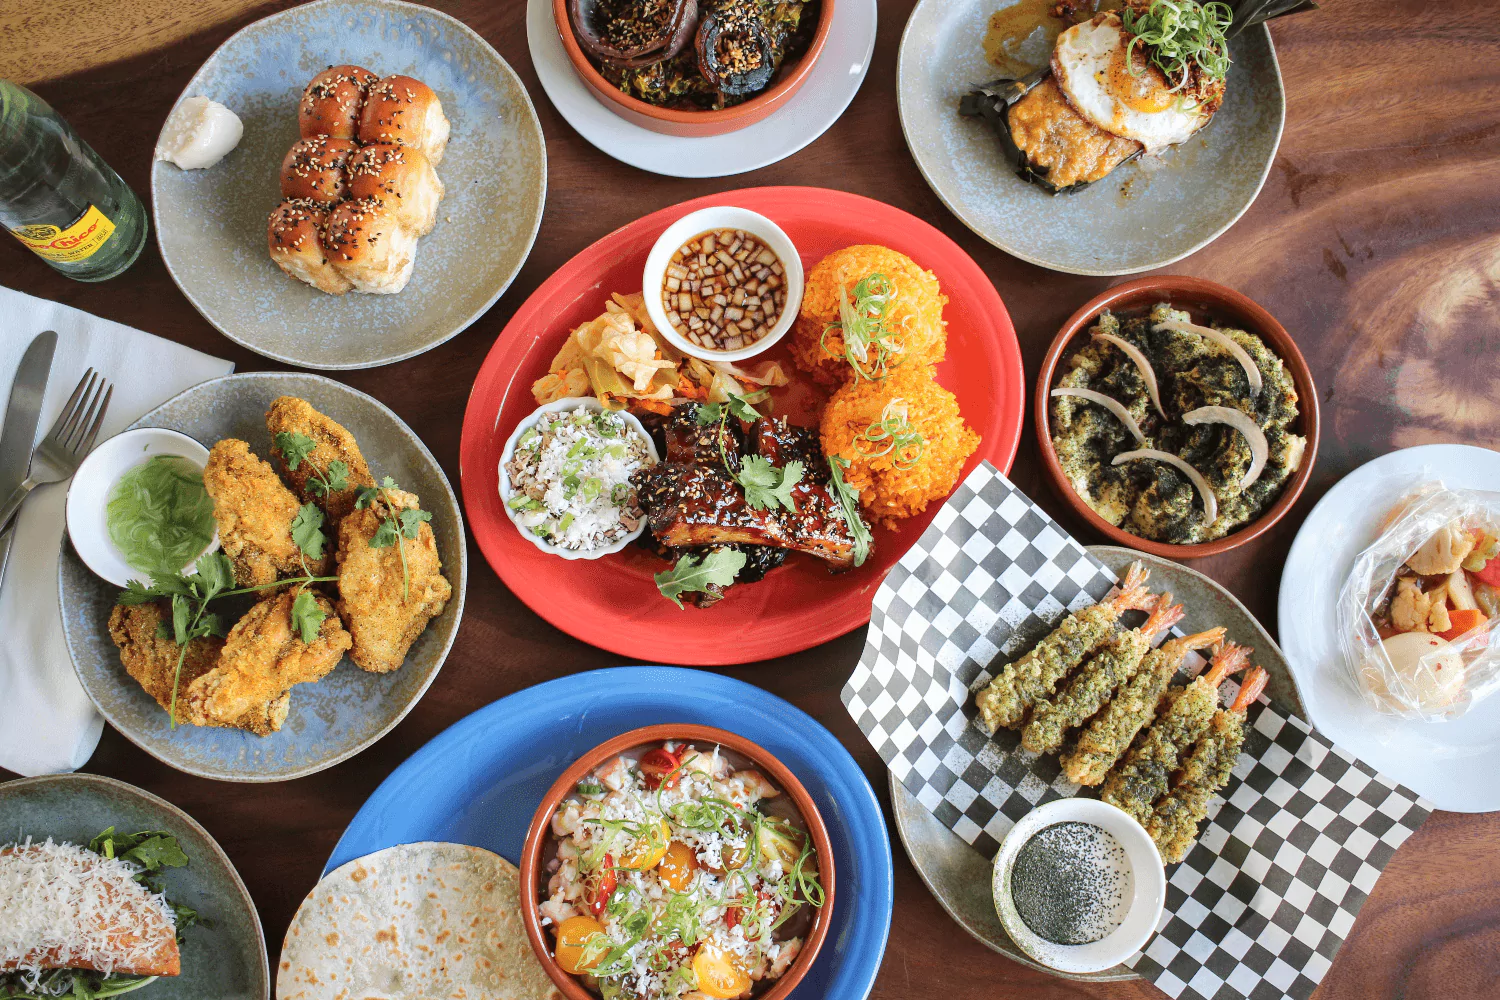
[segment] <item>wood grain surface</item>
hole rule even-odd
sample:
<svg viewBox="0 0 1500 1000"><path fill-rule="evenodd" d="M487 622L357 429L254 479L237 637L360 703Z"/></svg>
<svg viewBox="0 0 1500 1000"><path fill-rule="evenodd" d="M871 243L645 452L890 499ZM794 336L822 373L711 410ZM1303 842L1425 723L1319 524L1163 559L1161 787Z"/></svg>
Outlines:
<svg viewBox="0 0 1500 1000"><path fill-rule="evenodd" d="M1289 99L1285 137L1267 186L1245 217L1216 243L1171 268L1230 284L1263 304L1297 337L1321 388L1326 433L1313 482L1292 514L1257 544L1197 565L1234 591L1274 632L1278 581L1287 549L1305 514L1328 487L1359 464L1399 446L1453 440L1500 448L1500 35L1493 0L1327 0L1323 9L1273 26ZM467 332L429 353L389 368L338 375L388 404L422 436L457 485L460 423L473 375L505 322L537 283L590 241L648 212L687 198L750 184L810 184L842 188L885 200L930 221L958 241L993 278L1016 324L1029 372L1066 316L1113 281L1054 274L1011 259L972 234L946 212L917 172L903 141L894 92L897 48L911 0L883 0L875 59L860 94L832 131L788 161L734 179L687 181L646 174L608 158L579 137L544 98L526 50L523 0L447 0L438 4L482 33L519 72L533 95L547 136L552 180L546 214L533 254L512 289ZM471 545L473 566L463 629L438 682L399 728L358 758L318 775L273 787L217 784L173 772L108 730L87 770L119 777L164 796L203 822L233 858L257 901L273 950L351 815L389 771L439 731L483 704L548 678L617 662L549 627L508 593ZM0 0L0 73L31 82L143 194L156 132L187 78L232 31L287 4L231 0ZM1440 813L1396 853L1317 994L1324 1000L1500 997L1500 816ZM1031 971L984 950L951 922L924 889L897 843L895 923L874 997L1160 997L1145 983L1083 986ZM96 287L62 279L11 240L0 240L0 281L234 360L241 371L275 367L219 336L176 291L153 243L126 276ZM854 754L883 798L884 770L837 697L863 643L858 632L796 656L723 671L786 697L828 726ZM1034 438L1027 437L1012 473L1017 484L1061 515L1042 483Z"/></svg>

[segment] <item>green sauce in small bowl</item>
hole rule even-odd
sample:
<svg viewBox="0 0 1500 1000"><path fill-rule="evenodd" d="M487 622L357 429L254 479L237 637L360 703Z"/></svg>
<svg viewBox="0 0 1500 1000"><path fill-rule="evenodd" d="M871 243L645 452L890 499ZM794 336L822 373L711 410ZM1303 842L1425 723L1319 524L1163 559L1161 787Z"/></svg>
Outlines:
<svg viewBox="0 0 1500 1000"><path fill-rule="evenodd" d="M178 574L212 543L216 527L213 501L204 487L202 472L192 460L172 455L156 455L128 470L111 490L106 508L106 523L110 539L129 566L151 577Z"/></svg>

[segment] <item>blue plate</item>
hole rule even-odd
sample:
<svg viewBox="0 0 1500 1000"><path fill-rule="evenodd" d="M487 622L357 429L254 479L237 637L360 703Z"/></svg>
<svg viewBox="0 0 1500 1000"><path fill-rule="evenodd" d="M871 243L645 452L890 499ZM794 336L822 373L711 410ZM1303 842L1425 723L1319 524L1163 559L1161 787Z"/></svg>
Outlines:
<svg viewBox="0 0 1500 1000"><path fill-rule="evenodd" d="M871 990L885 950L893 903L893 866L888 834L875 793L852 757L824 727L789 703L741 681L693 670L662 667L622 667L586 672L544 683L495 702L454 724L418 751L385 780L355 816L331 855L324 874L352 860L394 845L423 841L455 842L485 848L516 862L534 812L548 789L567 766L590 749L622 732L648 725L675 722L710 725L733 731L763 746L796 774L812 797L828 827L838 879L831 931L814 966L791 996L805 1000L864 1000Z"/></svg>

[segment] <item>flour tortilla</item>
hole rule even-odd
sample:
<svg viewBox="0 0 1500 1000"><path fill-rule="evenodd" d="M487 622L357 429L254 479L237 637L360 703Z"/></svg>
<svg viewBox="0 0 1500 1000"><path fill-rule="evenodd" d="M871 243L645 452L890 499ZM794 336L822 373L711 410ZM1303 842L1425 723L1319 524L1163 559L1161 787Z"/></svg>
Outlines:
<svg viewBox="0 0 1500 1000"><path fill-rule="evenodd" d="M560 1000L561 996L535 957L520 917L518 870L503 858L482 849L447 843L418 843L390 848L345 864L321 880L301 905L284 939L275 992L279 1000Z"/></svg>

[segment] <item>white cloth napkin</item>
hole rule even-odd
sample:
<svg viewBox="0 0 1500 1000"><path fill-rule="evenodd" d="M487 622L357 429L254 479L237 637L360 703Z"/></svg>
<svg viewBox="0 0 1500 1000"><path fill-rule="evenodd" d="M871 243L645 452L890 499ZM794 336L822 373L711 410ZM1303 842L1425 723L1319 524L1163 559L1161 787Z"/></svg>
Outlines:
<svg viewBox="0 0 1500 1000"><path fill-rule="evenodd" d="M35 489L22 508L0 598L0 767L26 775L71 771L85 764L96 747L104 724L77 680L63 637L58 599L58 563L65 522L66 482ZM195 384L233 371L233 364L128 327L0 286L0 422L21 357L34 335L55 329L58 340L36 437L46 434L86 369L92 367L114 382L114 394L100 432L100 441L115 434L153 408Z"/></svg>

